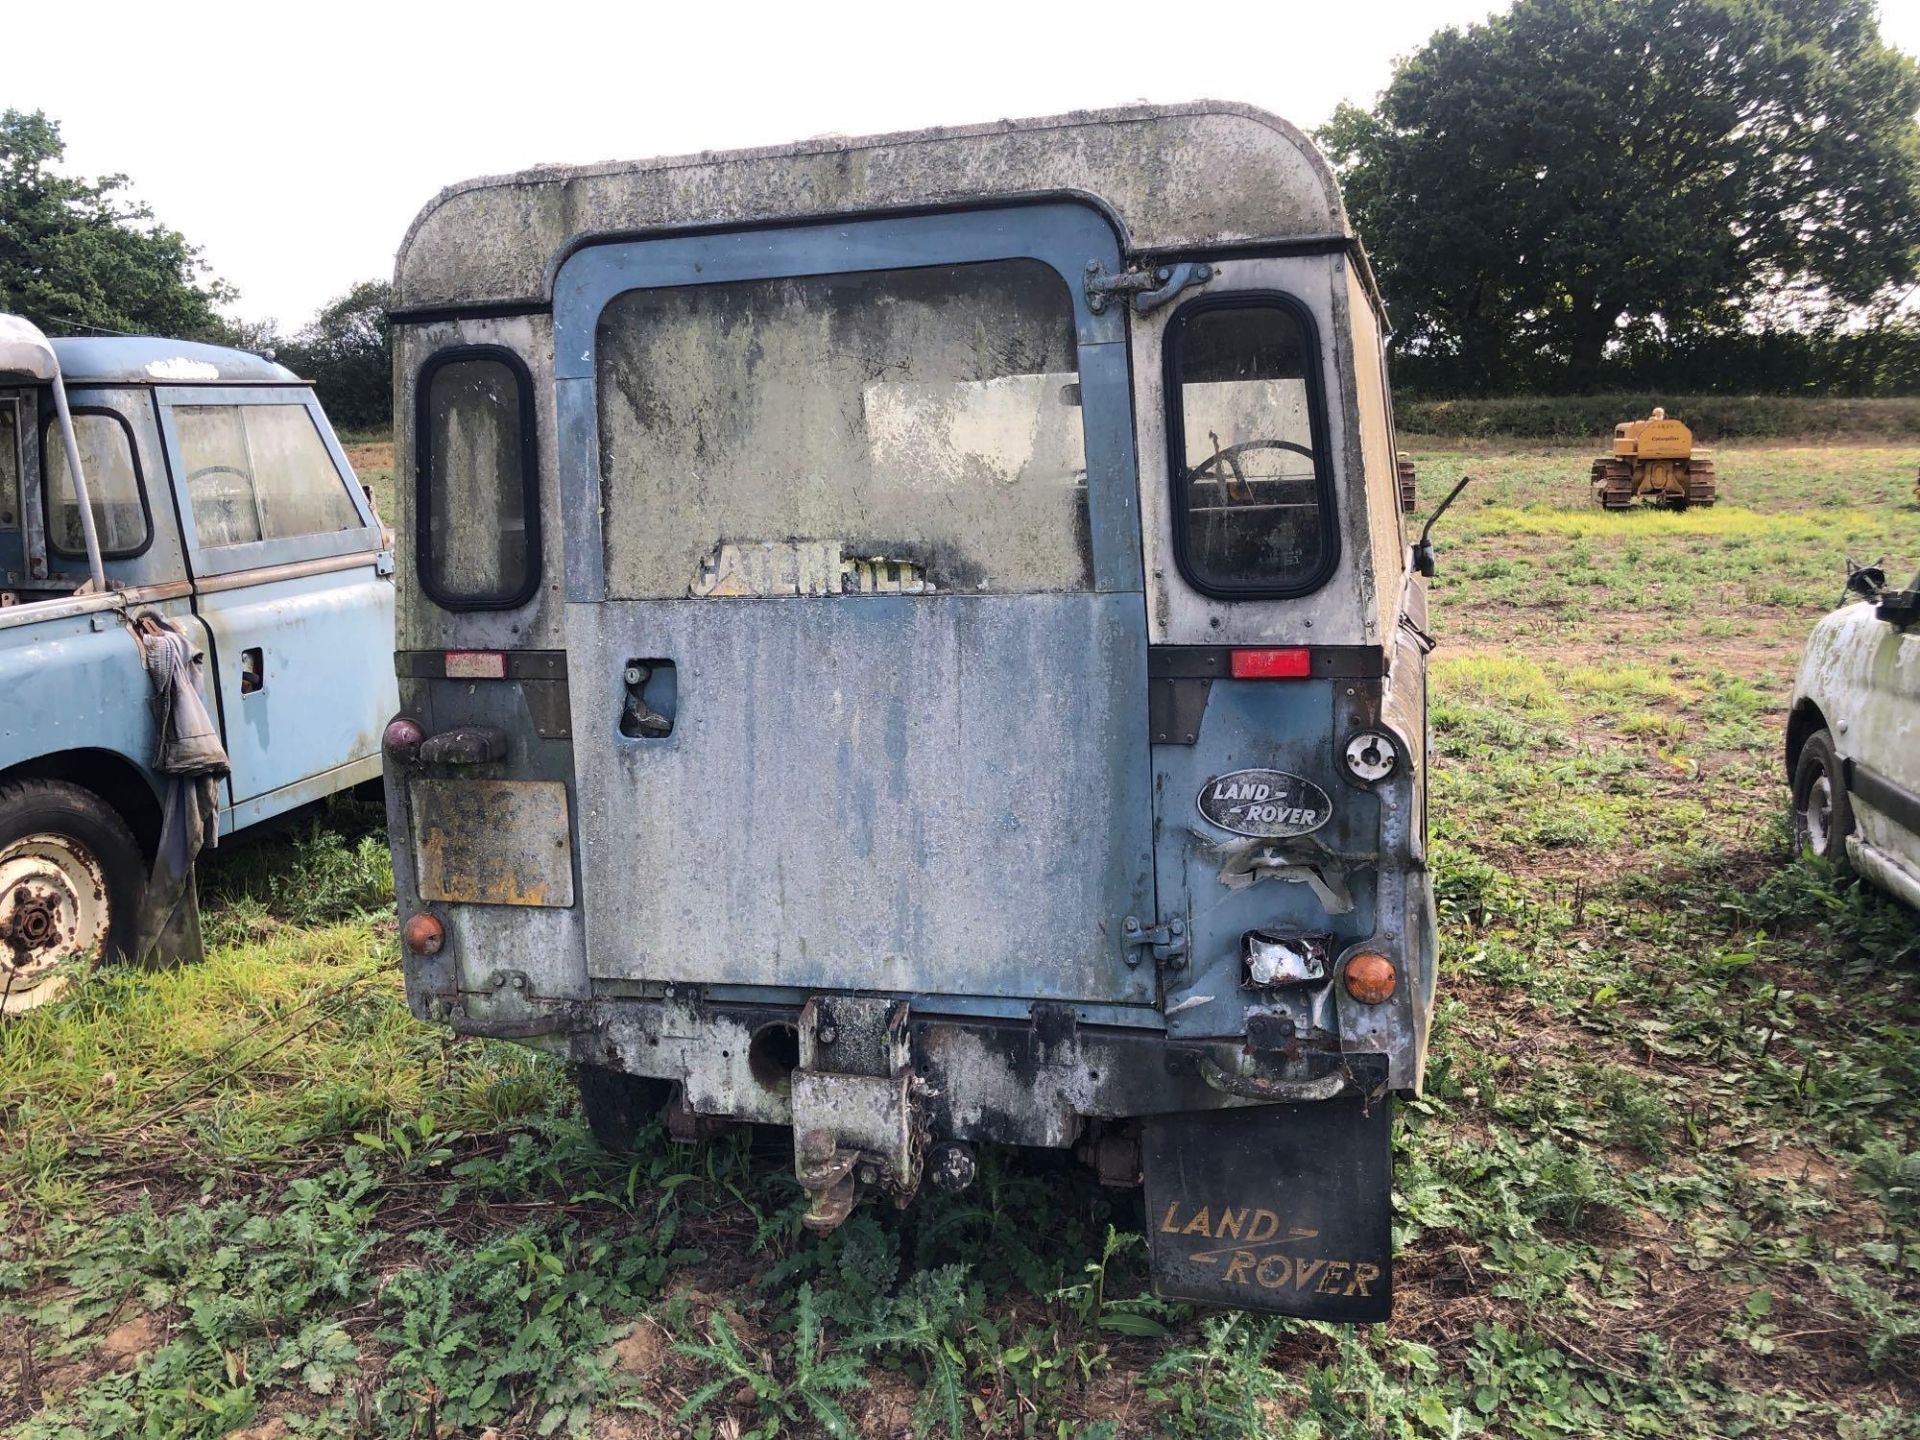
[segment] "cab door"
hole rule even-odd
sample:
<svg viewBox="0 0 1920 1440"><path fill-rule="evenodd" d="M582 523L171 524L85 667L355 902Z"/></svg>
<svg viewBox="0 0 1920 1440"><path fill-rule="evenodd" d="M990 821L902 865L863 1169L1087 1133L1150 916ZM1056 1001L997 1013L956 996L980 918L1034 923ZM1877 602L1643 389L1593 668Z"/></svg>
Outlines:
<svg viewBox="0 0 1920 1440"><path fill-rule="evenodd" d="M1850 790L1860 837L1920 880L1920 628L1899 626L1877 617L1870 606L1859 606L1862 617L1852 643L1860 697L1851 734L1844 739L1851 756Z"/></svg>
<svg viewBox="0 0 1920 1440"><path fill-rule="evenodd" d="M1074 1001L1155 1024L1155 974L1127 927L1153 915L1145 619L1123 312L1093 313L1081 284L1090 267L1121 268L1114 232L1091 208L1053 205L607 244L577 252L559 271L555 304L558 444L567 530L569 662L591 973L600 978L955 997L1024 1015L1033 999Z"/></svg>
<svg viewBox="0 0 1920 1440"><path fill-rule="evenodd" d="M391 563L377 522L311 391L265 387L172 387L159 390L162 422L194 580L195 607L209 629L226 748L232 761L231 802L235 829L378 774L380 729L398 703L392 666L393 602Z"/></svg>

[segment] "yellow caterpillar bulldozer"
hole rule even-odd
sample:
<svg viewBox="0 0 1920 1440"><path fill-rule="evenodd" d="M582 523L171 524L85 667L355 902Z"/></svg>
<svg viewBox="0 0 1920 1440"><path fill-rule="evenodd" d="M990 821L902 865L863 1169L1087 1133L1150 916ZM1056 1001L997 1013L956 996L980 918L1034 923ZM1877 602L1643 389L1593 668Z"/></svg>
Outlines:
<svg viewBox="0 0 1920 1440"><path fill-rule="evenodd" d="M1689 506L1711 506L1716 500L1715 470L1708 451L1694 447L1692 433L1684 423L1667 417L1663 408L1655 407L1650 418L1617 425L1611 455L1593 460L1589 479L1595 497L1605 509L1627 509L1638 500L1681 510Z"/></svg>

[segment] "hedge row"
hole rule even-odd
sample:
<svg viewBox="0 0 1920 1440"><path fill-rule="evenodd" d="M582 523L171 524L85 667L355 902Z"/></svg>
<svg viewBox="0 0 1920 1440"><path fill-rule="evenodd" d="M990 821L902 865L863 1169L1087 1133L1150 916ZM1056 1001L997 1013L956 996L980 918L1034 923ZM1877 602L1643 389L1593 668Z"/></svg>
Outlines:
<svg viewBox="0 0 1920 1440"><path fill-rule="evenodd" d="M1655 405L1663 405L1670 416L1685 421L1703 443L1777 437L1855 437L1896 442L1920 441L1920 397L1858 398L1698 395L1619 394L1574 396L1522 396L1440 400L1399 400L1395 405L1397 425L1401 432L1453 438L1514 438L1552 440L1597 440L1610 435L1616 423L1647 416Z"/></svg>

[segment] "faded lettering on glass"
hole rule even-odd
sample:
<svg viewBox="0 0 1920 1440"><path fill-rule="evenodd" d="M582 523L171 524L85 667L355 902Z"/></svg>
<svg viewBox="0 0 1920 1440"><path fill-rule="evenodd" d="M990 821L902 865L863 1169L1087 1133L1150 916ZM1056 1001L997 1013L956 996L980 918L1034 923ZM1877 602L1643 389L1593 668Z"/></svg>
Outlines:
<svg viewBox="0 0 1920 1440"><path fill-rule="evenodd" d="M608 593L615 598L800 594L1055 592L1091 589L1084 446L1071 296L1057 272L1035 260L974 264L630 291L609 303L598 326L597 379Z"/></svg>

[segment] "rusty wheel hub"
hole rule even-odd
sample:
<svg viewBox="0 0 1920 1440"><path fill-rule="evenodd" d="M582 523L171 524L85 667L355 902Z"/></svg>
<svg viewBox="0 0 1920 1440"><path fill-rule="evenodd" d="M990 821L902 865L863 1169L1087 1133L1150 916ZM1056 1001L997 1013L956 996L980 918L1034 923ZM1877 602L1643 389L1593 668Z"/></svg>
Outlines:
<svg viewBox="0 0 1920 1440"><path fill-rule="evenodd" d="M30 948L39 948L49 943L57 933L58 919L58 900L51 893L21 884L12 896L14 904L11 934L0 935L0 939L16 939Z"/></svg>
<svg viewBox="0 0 1920 1440"><path fill-rule="evenodd" d="M21 837L0 848L0 1011L11 1012L31 1008L55 997L65 986L62 961L98 951L107 938L110 920L107 884L98 861L84 845L67 835L43 833Z"/></svg>

